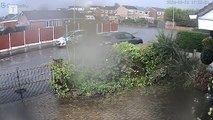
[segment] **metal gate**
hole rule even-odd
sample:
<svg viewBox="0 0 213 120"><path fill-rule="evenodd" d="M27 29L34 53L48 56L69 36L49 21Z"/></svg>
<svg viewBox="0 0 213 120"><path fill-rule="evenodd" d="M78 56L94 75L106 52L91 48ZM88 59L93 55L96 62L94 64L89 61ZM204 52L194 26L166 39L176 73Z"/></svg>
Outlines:
<svg viewBox="0 0 213 120"><path fill-rule="evenodd" d="M51 77L51 73L50 68L46 65L41 65L43 66L39 66L30 68L22 69L18 68L15 70L10 71L2 73L1 71L0 76L0 104L4 104L13 102L20 101L26 98L37 96L47 92L51 91L51 89L49 86L48 81Z"/></svg>

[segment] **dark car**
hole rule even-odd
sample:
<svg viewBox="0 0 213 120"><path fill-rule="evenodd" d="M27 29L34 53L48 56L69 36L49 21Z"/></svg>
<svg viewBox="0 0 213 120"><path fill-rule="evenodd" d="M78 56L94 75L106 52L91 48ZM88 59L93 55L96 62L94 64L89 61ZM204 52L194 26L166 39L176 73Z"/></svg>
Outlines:
<svg viewBox="0 0 213 120"><path fill-rule="evenodd" d="M144 41L140 38L136 37L129 33L125 32L111 32L109 33L105 33L99 34L99 35L104 42L104 44L113 44L123 42L128 42L134 44L142 44L143 42Z"/></svg>

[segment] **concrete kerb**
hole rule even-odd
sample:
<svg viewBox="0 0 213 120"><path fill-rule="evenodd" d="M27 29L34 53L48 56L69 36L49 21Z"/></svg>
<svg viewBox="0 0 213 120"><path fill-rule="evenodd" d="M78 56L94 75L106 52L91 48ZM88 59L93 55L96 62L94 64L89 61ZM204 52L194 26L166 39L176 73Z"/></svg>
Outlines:
<svg viewBox="0 0 213 120"><path fill-rule="evenodd" d="M0 50L0 59L2 59L6 57L10 57L9 56L23 53L28 52L35 50L37 50L45 48L53 47L54 46L54 42L57 40L52 40L50 41L43 41L42 43L38 43L28 44L21 46L17 47L13 47L10 49L8 49Z"/></svg>

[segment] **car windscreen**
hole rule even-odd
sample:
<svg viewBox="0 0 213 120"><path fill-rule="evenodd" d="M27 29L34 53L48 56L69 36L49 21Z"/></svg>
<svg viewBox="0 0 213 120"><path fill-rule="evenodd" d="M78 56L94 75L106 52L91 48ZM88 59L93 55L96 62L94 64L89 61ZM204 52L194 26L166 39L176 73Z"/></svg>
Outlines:
<svg viewBox="0 0 213 120"><path fill-rule="evenodd" d="M116 33L118 34L114 34L114 37L117 39L125 39L127 37L122 33Z"/></svg>

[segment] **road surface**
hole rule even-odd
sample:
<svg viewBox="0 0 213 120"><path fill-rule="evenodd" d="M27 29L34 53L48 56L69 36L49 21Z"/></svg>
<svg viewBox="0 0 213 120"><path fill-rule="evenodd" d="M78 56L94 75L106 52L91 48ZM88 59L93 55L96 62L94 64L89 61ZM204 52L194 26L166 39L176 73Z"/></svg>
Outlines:
<svg viewBox="0 0 213 120"><path fill-rule="evenodd" d="M60 58L64 58L66 59L67 52L66 48L49 47L51 48L42 49L24 53L14 55L6 58L0 59L0 72L10 70L14 70L18 67L23 68L27 68L33 66L35 66L48 63L49 62L53 59ZM144 40L144 43L151 42L155 40L156 38L156 36L160 30L161 29L153 28L138 28L132 27L120 26L119 29L119 31L125 31L131 33L133 33L135 36L140 37ZM169 32L167 31L166 31L167 33Z"/></svg>

